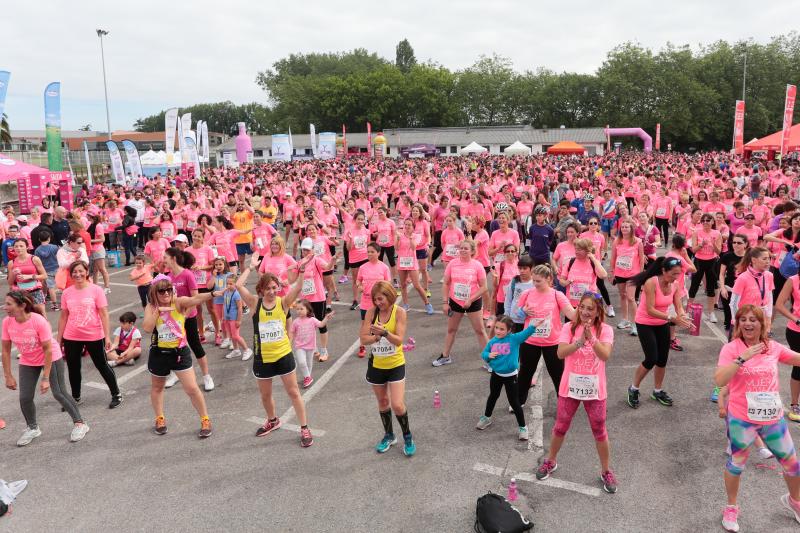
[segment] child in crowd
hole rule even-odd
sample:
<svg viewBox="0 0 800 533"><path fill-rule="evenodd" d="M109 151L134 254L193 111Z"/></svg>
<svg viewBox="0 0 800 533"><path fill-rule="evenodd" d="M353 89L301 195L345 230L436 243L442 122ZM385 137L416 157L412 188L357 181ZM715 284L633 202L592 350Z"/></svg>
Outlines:
<svg viewBox="0 0 800 533"><path fill-rule="evenodd" d="M142 337L140 331L135 327L136 315L131 312L125 312L120 317L120 326L114 330L112 346L107 355L109 367L113 367L124 364L130 366L134 365L136 360L138 360L142 353L141 342Z"/></svg>
<svg viewBox="0 0 800 533"><path fill-rule="evenodd" d="M222 255L215 258L212 264L212 271L208 281L207 288L217 293L225 292L227 285L227 278L231 276L228 263ZM216 332L215 341L215 345L224 349L229 348L233 349L234 347L225 327L220 327ZM224 314L224 296L213 296L214 313L219 324L223 324Z"/></svg>
<svg viewBox="0 0 800 533"><path fill-rule="evenodd" d="M57 258L58 246L50 243L53 235L50 231L41 231L39 235L40 245L34 250L34 255L39 258L47 274L47 278L46 282L47 292L51 302L50 306L51 310L56 311L60 309L58 303L56 292L55 276L59 267Z"/></svg>
<svg viewBox="0 0 800 533"><path fill-rule="evenodd" d="M500 315L495 321L493 327L493 336L489 341L480 356L488 363L491 371L490 384L490 394L487 400L484 415L480 416L476 429L485 430L492 422L491 417L496 403L501 391L505 387L506 395L515 415L518 425L518 440L528 440L528 430L525 422L524 413L519 401L517 377L519 370L519 348L536 330L535 320L528 327L517 333L511 333L514 327L513 319L505 315Z"/></svg>
<svg viewBox="0 0 800 533"><path fill-rule="evenodd" d="M243 301L238 291L235 286L236 276L231 274L226 277L226 287L222 296L223 300L223 328L227 336L230 340L233 349L230 353L226 355L226 359L231 359L241 357L243 361L247 361L253 355L253 351L249 349L240 334L241 322L243 314Z"/></svg>
<svg viewBox="0 0 800 533"><path fill-rule="evenodd" d="M294 319L289 329L289 335L293 341L293 351L296 363L303 378L302 386L307 389L314 381L311 375L313 364L314 355L316 351L316 329L326 326L328 322L334 315L334 311L327 313L322 321L315 318L313 308L307 300L302 300L295 303L292 309Z"/></svg>
<svg viewBox="0 0 800 533"><path fill-rule="evenodd" d="M5 268L9 262L16 258L16 254L13 249L13 245L17 238L19 238L19 226L15 224L9 226L7 232L6 237L2 242L0 249L2 253L2 263Z"/></svg>
<svg viewBox="0 0 800 533"><path fill-rule="evenodd" d="M146 257L143 255L137 255L134 262L134 266L129 275L129 279L136 284L142 306L144 309L147 305L147 296L150 288L150 284L153 278L153 265L146 263ZM140 313L139 318L144 317Z"/></svg>

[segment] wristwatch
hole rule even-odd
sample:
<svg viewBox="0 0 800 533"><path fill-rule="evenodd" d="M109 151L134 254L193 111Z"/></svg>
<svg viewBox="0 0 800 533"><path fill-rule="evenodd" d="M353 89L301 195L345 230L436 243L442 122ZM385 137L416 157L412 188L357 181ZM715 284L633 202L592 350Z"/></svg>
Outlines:
<svg viewBox="0 0 800 533"><path fill-rule="evenodd" d="M383 330L380 335L382 337L386 337L388 336L388 332L387 330Z"/></svg>
<svg viewBox="0 0 800 533"><path fill-rule="evenodd" d="M586 342L582 339L579 340L575 342L577 348L580 349L584 347L585 343Z"/></svg>
<svg viewBox="0 0 800 533"><path fill-rule="evenodd" d="M738 365L741 366L746 362L740 355L734 362Z"/></svg>

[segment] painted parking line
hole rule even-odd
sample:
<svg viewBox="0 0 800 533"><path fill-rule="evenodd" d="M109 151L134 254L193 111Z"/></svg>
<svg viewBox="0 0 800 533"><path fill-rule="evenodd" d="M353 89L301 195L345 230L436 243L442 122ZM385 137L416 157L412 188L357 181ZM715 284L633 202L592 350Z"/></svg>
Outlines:
<svg viewBox="0 0 800 533"><path fill-rule="evenodd" d="M287 423L283 422L283 418L281 418L281 427L278 429L284 429L298 433L300 432L300 426L295 424ZM265 417L254 417L256 416L245 419L249 422L262 426L265 421ZM326 431L321 429L315 428L310 428L311 432L314 437L321 437L325 435Z"/></svg>
<svg viewBox="0 0 800 533"><path fill-rule="evenodd" d="M537 385L533 387L531 395L531 400L533 404L531 407L531 417L532 435L528 442L528 451L537 451L543 449L543 413L542 404L543 394L541 382L542 365L539 365L534 375L534 379Z"/></svg>
<svg viewBox="0 0 800 533"><path fill-rule="evenodd" d="M718 340L724 344L727 344L728 342L727 336L716 326L705 318L703 321L711 332L713 333L717 340Z"/></svg>
<svg viewBox="0 0 800 533"><path fill-rule="evenodd" d="M109 314L113 314L123 310L137 305L141 305L141 301L135 301L108 311Z"/></svg>
<svg viewBox="0 0 800 533"><path fill-rule="evenodd" d="M515 478L518 481L525 481L537 484L571 491L590 496L597 497L601 495L602 491L598 488L559 479L551 478L541 481L537 480L533 474L526 472L521 472L515 473L507 471L503 468L481 463L477 463L473 466L473 470L484 473L501 477Z"/></svg>
<svg viewBox="0 0 800 533"><path fill-rule="evenodd" d="M112 282L108 285L117 286L128 287L135 288L138 286L134 284L124 283L114 283Z"/></svg>
<svg viewBox="0 0 800 533"><path fill-rule="evenodd" d="M109 273L110 276L112 276L123 273L128 272L134 269L134 267L130 267L123 269L114 271Z"/></svg>
<svg viewBox="0 0 800 533"><path fill-rule="evenodd" d="M147 364L140 364L140 366L122 376L117 378L118 385L122 385L143 372L147 371ZM85 382L84 384L89 387L102 390L108 390L108 387L103 383L99 383L91 381L89 382Z"/></svg>

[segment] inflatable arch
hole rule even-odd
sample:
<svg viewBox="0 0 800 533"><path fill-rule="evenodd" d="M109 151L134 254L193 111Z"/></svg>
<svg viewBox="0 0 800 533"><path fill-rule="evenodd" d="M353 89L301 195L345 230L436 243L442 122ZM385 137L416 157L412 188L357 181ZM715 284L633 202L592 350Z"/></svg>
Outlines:
<svg viewBox="0 0 800 533"><path fill-rule="evenodd" d="M644 152L652 152L652 138L642 128L612 128L608 127L604 130L608 138L615 136L637 136L644 142Z"/></svg>

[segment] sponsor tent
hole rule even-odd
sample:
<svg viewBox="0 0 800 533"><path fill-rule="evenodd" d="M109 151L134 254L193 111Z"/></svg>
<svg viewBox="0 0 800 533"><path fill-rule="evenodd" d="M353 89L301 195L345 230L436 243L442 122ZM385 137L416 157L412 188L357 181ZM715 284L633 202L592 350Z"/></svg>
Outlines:
<svg viewBox="0 0 800 533"><path fill-rule="evenodd" d="M749 142L744 145L744 153L745 157L750 157L753 152L767 152L769 159L773 159L775 154L779 154L781 149L782 134L782 129L760 139L755 139ZM791 127L789 138L788 147L788 154L800 150L800 124L797 124Z"/></svg>
<svg viewBox="0 0 800 533"><path fill-rule="evenodd" d="M35 174L49 176L51 172L46 169L30 164L14 160L4 154L0 154L0 183L5 183L19 179L30 174Z"/></svg>
<svg viewBox="0 0 800 533"><path fill-rule="evenodd" d="M531 148L523 144L518 140L503 150L503 154L508 156L521 155L531 155Z"/></svg>
<svg viewBox="0 0 800 533"><path fill-rule="evenodd" d="M562 141L548 148L546 153L553 155L571 155L576 154L580 155L585 154L586 148L572 141Z"/></svg>
<svg viewBox="0 0 800 533"><path fill-rule="evenodd" d="M484 147L473 141L468 145L464 147L460 150L460 155L466 155L486 153L488 150Z"/></svg>

